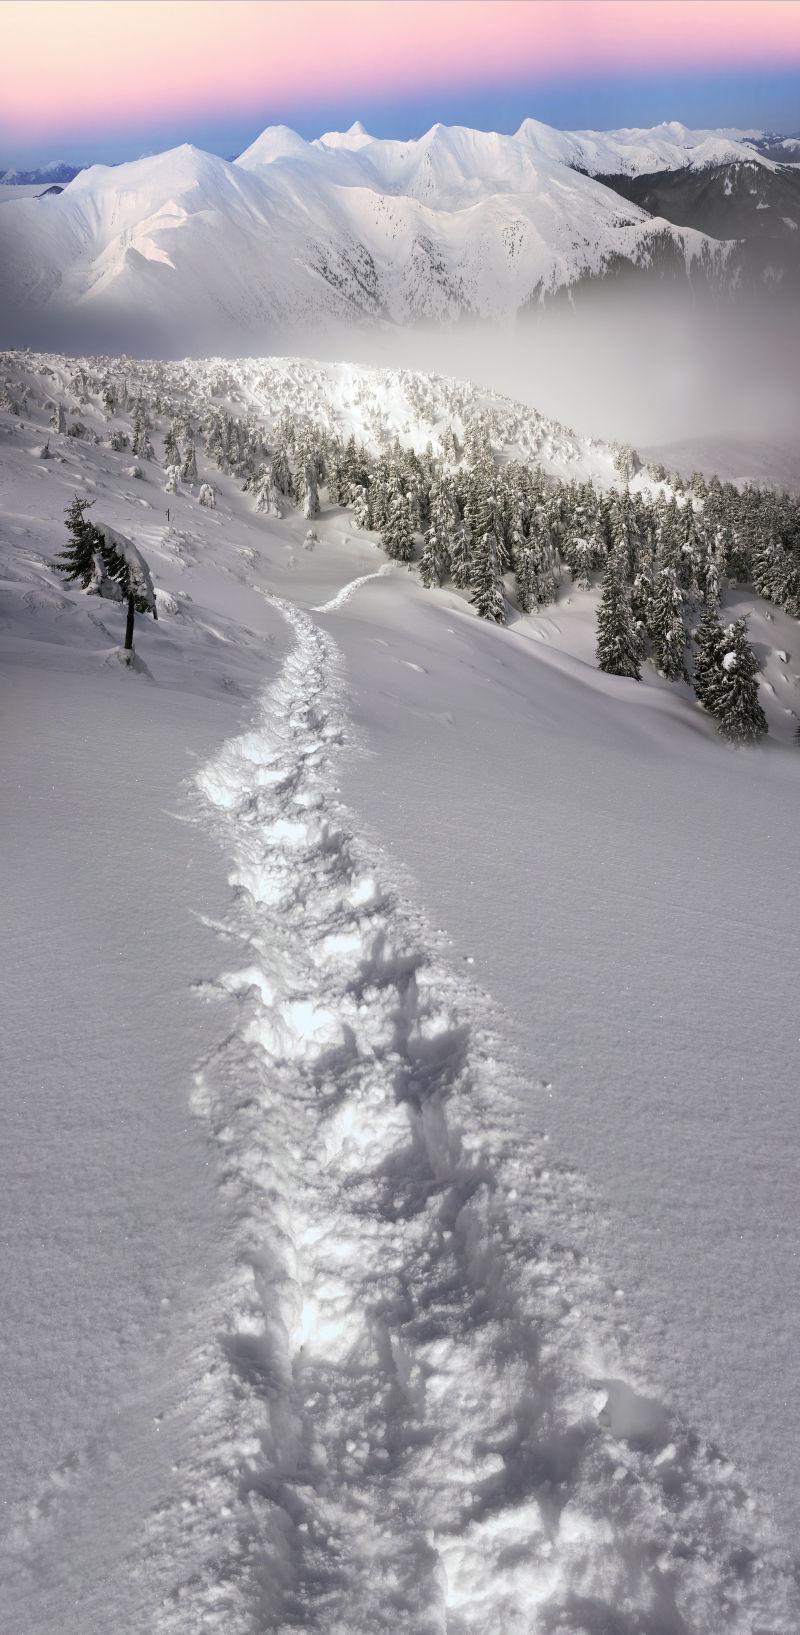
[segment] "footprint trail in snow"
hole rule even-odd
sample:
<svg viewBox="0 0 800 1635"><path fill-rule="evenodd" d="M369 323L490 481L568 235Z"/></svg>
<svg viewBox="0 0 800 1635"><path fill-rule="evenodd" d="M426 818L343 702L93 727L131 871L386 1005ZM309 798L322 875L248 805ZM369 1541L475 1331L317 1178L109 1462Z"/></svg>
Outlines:
<svg viewBox="0 0 800 1635"><path fill-rule="evenodd" d="M793 1583L751 1501L723 1458L648 1394L626 1353L620 1320L582 1253L591 1203L578 1177L550 1164L547 1142L531 1128L524 1087L503 1061L504 1045L484 1027L485 1001L449 964L423 920L402 898L335 798L335 757L348 738L337 651L331 637L294 606L278 602L295 642L253 730L230 742L199 777L233 862L234 900L226 933L241 955L215 986L237 1000L235 1029L197 1074L195 1101L218 1143L221 1187L236 1225L238 1258L227 1287L211 1294L214 1330L191 1385L199 1454L177 1473L178 1497L152 1522L151 1559L173 1575L157 1626L166 1634L305 1630L323 1635L712 1635L787 1635L798 1627Z"/></svg>

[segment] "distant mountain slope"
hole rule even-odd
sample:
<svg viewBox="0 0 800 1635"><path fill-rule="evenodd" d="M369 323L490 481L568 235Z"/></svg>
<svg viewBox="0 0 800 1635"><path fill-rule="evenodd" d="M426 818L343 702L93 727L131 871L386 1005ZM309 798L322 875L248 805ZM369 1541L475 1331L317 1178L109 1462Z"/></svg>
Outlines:
<svg viewBox="0 0 800 1635"><path fill-rule="evenodd" d="M29 169L11 169L0 171L0 180L4 185L57 184L65 185L76 177L85 166L76 166L60 160L55 160L43 166Z"/></svg>
<svg viewBox="0 0 800 1635"><path fill-rule="evenodd" d="M601 179L618 193L655 216L726 241L733 239L742 241L731 261L750 282L785 281L795 287L800 277L800 166L778 165L755 154L748 158L712 164L698 170L692 167L635 176L606 176Z"/></svg>
<svg viewBox="0 0 800 1635"><path fill-rule="evenodd" d="M759 153L781 164L800 164L800 132L783 135L769 134L757 139L753 144Z"/></svg>

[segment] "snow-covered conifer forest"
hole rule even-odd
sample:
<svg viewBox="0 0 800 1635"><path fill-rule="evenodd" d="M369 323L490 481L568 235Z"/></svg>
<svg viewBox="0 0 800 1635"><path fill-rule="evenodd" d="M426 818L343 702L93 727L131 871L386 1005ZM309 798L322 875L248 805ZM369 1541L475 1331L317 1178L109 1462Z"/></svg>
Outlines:
<svg viewBox="0 0 800 1635"><path fill-rule="evenodd" d="M651 465L632 448L588 438L497 392L438 375L282 358L168 362L16 351L0 354L0 456L6 836L3 1521L0 1548L0 1628L16 1635L314 1631L327 1635L797 1635L798 1439L790 1397L800 1330L796 1293L797 1007L797 802L800 791L800 508L796 492Z"/></svg>

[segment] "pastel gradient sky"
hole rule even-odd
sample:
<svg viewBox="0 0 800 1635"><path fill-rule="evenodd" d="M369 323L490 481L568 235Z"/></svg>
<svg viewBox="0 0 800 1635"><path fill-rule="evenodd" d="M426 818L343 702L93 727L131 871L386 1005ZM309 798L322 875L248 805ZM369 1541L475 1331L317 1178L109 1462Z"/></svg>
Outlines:
<svg viewBox="0 0 800 1635"><path fill-rule="evenodd" d="M186 140L233 157L268 123L286 122L308 137L361 120L377 135L416 136L437 119L511 132L527 114L560 126L649 124L674 117L690 124L755 125L785 131L800 129L800 0L3 0L0 4L0 163L32 162L53 157L118 160Z"/></svg>

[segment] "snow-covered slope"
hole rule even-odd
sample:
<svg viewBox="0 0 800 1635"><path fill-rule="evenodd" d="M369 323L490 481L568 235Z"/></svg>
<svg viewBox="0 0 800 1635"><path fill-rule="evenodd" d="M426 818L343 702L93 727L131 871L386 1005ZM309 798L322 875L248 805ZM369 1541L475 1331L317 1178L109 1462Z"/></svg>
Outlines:
<svg viewBox="0 0 800 1635"><path fill-rule="evenodd" d="M614 480L614 453L468 384L280 359L157 366L126 359L76 360L6 356L0 370L21 413L0 413L2 655L8 898L0 929L6 1000L0 1227L5 1247L0 1627L27 1635L205 1635L312 1629L323 1635L617 1635L796 1635L797 1428L791 1404L799 1315L785 1294L794 1272L796 925L789 910L800 765L784 715L796 693L795 620L752 604L772 734L762 750L726 751L682 684L600 676L590 654L595 591L562 592L555 607L494 630L452 590L428 592L325 496L310 550L304 517L259 515L238 481L197 460L216 488L216 509L199 506L196 482L165 493L164 414L154 410L154 458L133 478L130 451L114 451L95 383L105 374L187 413L208 402L271 425L286 407L385 448L396 436L420 449L478 411L490 417L496 453L539 457L550 471ZM95 497L97 517L140 547L153 570L160 620L140 620L135 670L119 666L120 610L66 585L49 566L64 541L63 510L76 492ZM48 430L53 397L90 433L75 438Z"/></svg>
<svg viewBox="0 0 800 1635"><path fill-rule="evenodd" d="M494 446L503 458L520 458L540 465L549 476L590 480L605 488L619 483L620 445L583 436L525 404L472 382L413 370L375 369L356 364L316 362L298 358L216 359L159 363L103 358L68 359L54 354L5 354L0 357L0 379L23 413L40 412L45 402L64 400L77 418L84 412L70 383L77 366L99 377L105 374L142 386L144 393L165 392L200 418L211 403L225 405L238 415L252 414L268 427L283 413L308 418L318 427L345 440L352 434L375 453L388 446L395 437L421 453L428 443L440 454L444 433L451 429L462 441L470 424L480 418L488 425ZM633 478L634 485L648 481L644 473Z"/></svg>
<svg viewBox="0 0 800 1635"><path fill-rule="evenodd" d="M362 130L308 144L286 127L268 128L233 165L188 146L129 164L82 171L57 199L12 201L0 217L0 292L6 328L34 341L61 319L116 339L138 336L137 349L173 346L190 329L204 344L268 338L281 328L372 320L403 324L422 319L509 316L557 293L629 267L676 279L723 279L728 247L655 219L574 168L574 157L522 136L513 137L437 125L417 142L372 141Z"/></svg>
<svg viewBox="0 0 800 1635"><path fill-rule="evenodd" d="M614 131L560 131L529 117L519 128L515 138L531 150L579 167L591 175L638 175L689 167L701 169L714 164L752 159L756 150L752 144L764 134L756 130L720 129L690 129L676 120L651 128L627 128ZM770 160L757 153L759 161L769 166Z"/></svg>

